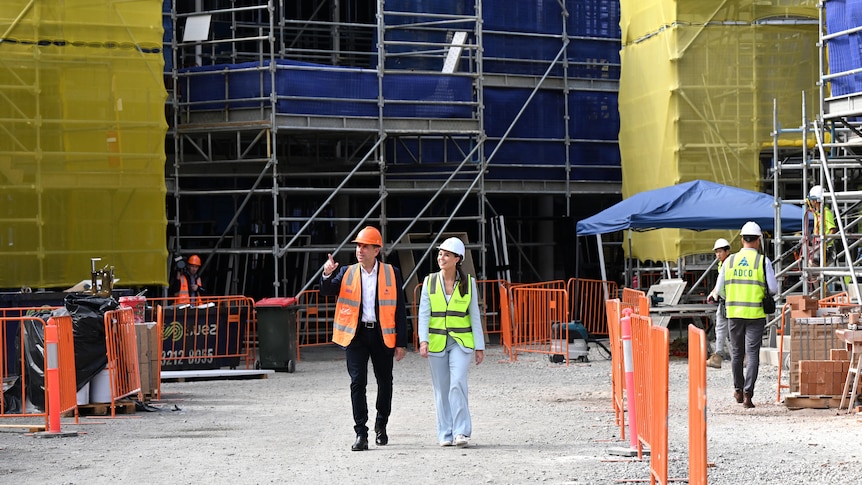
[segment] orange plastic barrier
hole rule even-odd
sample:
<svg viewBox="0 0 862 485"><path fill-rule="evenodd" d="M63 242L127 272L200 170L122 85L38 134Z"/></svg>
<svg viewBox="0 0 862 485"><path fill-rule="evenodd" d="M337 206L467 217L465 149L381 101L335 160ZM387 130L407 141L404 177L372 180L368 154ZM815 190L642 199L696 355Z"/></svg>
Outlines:
<svg viewBox="0 0 862 485"><path fill-rule="evenodd" d="M623 304L623 308L630 308L636 312L634 313L638 313L639 304L638 302L640 297L645 296L647 294L639 290L634 290L630 288L623 288L623 295L621 299Z"/></svg>
<svg viewBox="0 0 862 485"><path fill-rule="evenodd" d="M516 361L518 352L568 356L568 299L566 289L551 289L551 284L544 288L542 284L534 285L516 285L511 290L514 310L513 317L513 334L512 359ZM553 324L557 324L557 331L552 331ZM569 359L565 358L567 366Z"/></svg>
<svg viewBox="0 0 862 485"><path fill-rule="evenodd" d="M42 383L43 391L40 395L43 405L42 409L31 406L28 410L28 400L27 389L34 384L29 383L27 353L27 349L25 331L20 331L23 325L39 326L38 330L31 327L31 331L40 331L45 335L46 323L44 319L33 316L33 312L45 309L37 308L2 308L0 312L0 375L4 383L18 380L17 392L12 396L4 395L4 386L0 386L0 417L35 417L44 419L46 430L49 424L48 402L51 402L47 385ZM78 422L73 336L72 338L72 317L67 315L48 318L58 328L58 340L59 400L60 414L73 411ZM7 398L21 404L16 413L7 408ZM47 369L47 346L42 345L42 369ZM7 350L16 348L15 339L20 350L17 354L8 354Z"/></svg>
<svg viewBox="0 0 862 485"><path fill-rule="evenodd" d="M650 449L650 482L667 484L668 466L667 458L668 448L668 431L667 426L668 414L669 356L669 334L667 328L653 326L650 317L632 313L631 317L635 388L638 443L638 455L642 456L642 444L646 444Z"/></svg>
<svg viewBox="0 0 862 485"><path fill-rule="evenodd" d="M706 374L707 342L705 331L694 325L689 325L688 338L688 373L689 381L688 396L689 454L689 475L688 484L693 485L707 485L707 433L706 412L707 390Z"/></svg>
<svg viewBox="0 0 862 485"><path fill-rule="evenodd" d="M778 366L776 403L781 403L781 390L790 388L790 384L782 384L782 377L784 364L783 363L784 347L784 337L788 328L788 323L786 320L789 314L790 305L785 303L781 308L781 325L776 330L776 334L778 341L778 353L780 361Z"/></svg>
<svg viewBox="0 0 862 485"><path fill-rule="evenodd" d="M851 301L849 294L846 292L840 292L825 298L818 300L818 308L830 308L854 305Z"/></svg>
<svg viewBox="0 0 862 485"><path fill-rule="evenodd" d="M135 328L135 317L133 308L124 307L116 310L106 312L104 318L108 362L106 367L110 380L110 392L111 414L113 418L116 414L116 400L136 394L138 400L143 401L143 396L141 392L137 339Z"/></svg>
<svg viewBox="0 0 862 485"><path fill-rule="evenodd" d="M176 298L149 298L145 317L146 321L159 321L151 313L155 307L161 306L163 325L162 332L161 364L163 368L183 368L214 369L224 367L238 367L243 361L247 369L253 367L255 358L256 324L253 299L245 296L221 296L219 297L201 297L197 306L176 305Z"/></svg>
<svg viewBox="0 0 862 485"><path fill-rule="evenodd" d="M333 344L331 343L335 306L338 297L332 296L321 296L319 290L307 290L300 293L297 297L297 304L299 308L297 312L297 360L300 360L301 349L305 347L312 347Z"/></svg>
<svg viewBox="0 0 862 485"><path fill-rule="evenodd" d="M509 284L504 280L497 279L493 280L477 280L476 282L479 295L479 308L486 336L498 334L502 334L503 326L502 304L500 290L500 284ZM415 311L413 315L418 315Z"/></svg>
<svg viewBox="0 0 862 485"><path fill-rule="evenodd" d="M623 352L621 335L620 322L622 307L619 299L606 300L606 307L610 345L611 349L612 371L612 401L615 419L615 424L619 426L620 430L620 440L626 440L625 425L625 405L624 401L625 385Z"/></svg>
<svg viewBox="0 0 862 485"><path fill-rule="evenodd" d="M498 283L500 299L501 327L501 343L505 354L509 355L510 361L514 360L514 356L512 350L514 335L514 330L513 315L514 311L510 288L512 286L507 282L503 281Z"/></svg>
<svg viewBox="0 0 862 485"><path fill-rule="evenodd" d="M604 336L609 335L607 317L603 301L616 296L618 291L616 283L611 281L570 278L565 286L569 297L569 306L571 314L569 321L579 321L591 336Z"/></svg>

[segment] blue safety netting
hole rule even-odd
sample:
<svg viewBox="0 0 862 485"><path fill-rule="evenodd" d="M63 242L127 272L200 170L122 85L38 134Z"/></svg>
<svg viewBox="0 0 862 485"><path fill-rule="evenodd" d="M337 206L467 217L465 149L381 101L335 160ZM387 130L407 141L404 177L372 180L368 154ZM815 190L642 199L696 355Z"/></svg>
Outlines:
<svg viewBox="0 0 862 485"><path fill-rule="evenodd" d="M862 68L862 32L856 32L827 40L829 73L837 73ZM862 22L862 0L830 0L825 10L827 32L831 34L860 26ZM838 96L853 93L862 92L862 73L855 73L831 79L831 96Z"/></svg>

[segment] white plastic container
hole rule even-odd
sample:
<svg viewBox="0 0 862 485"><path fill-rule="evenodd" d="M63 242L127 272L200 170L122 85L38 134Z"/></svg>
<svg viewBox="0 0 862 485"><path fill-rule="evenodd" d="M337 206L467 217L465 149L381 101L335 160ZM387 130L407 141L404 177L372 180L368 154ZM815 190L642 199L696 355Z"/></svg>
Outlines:
<svg viewBox="0 0 862 485"><path fill-rule="evenodd" d="M97 374L90 382L90 403L109 403L111 400L110 377L107 367Z"/></svg>
<svg viewBox="0 0 862 485"><path fill-rule="evenodd" d="M78 390L76 394L77 398L77 405L86 405L90 403L90 383L88 382L79 390Z"/></svg>

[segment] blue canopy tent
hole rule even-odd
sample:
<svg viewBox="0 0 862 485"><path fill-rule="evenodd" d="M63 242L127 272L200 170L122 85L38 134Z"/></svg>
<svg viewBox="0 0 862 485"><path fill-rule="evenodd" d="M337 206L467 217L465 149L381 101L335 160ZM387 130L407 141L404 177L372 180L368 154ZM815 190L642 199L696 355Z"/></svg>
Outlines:
<svg viewBox="0 0 862 485"><path fill-rule="evenodd" d="M596 235L627 229L642 231L665 228L687 229L696 231L718 229L738 230L746 221L756 221L764 231L774 232L776 211L774 197L770 195L702 180L690 182L636 194L595 215L577 222L577 235ZM802 230L804 208L790 204L781 204L780 225L781 232L798 232Z"/></svg>
<svg viewBox="0 0 862 485"><path fill-rule="evenodd" d="M636 194L595 215L577 222L576 229L578 235L596 235L601 248L601 234L628 229L642 231L666 228L685 229L699 231L716 229L737 230L747 221L756 221L764 231L775 232L776 209L774 196L702 180L689 182ZM804 211L803 207L781 203L779 232L798 232L802 230ZM602 250L599 252L602 279L606 279Z"/></svg>

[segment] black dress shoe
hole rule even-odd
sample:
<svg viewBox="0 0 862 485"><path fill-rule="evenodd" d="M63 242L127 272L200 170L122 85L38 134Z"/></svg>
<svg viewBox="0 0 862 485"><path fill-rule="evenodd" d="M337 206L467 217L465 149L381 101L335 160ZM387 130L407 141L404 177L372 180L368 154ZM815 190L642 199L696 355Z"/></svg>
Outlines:
<svg viewBox="0 0 862 485"><path fill-rule="evenodd" d="M369 446L367 437L359 435L357 435L356 439L351 448L352 451L357 451L368 450Z"/></svg>
<svg viewBox="0 0 862 485"><path fill-rule="evenodd" d="M388 436L385 427L376 427L375 430L376 437L375 438L375 443L378 445L383 446L388 444Z"/></svg>

